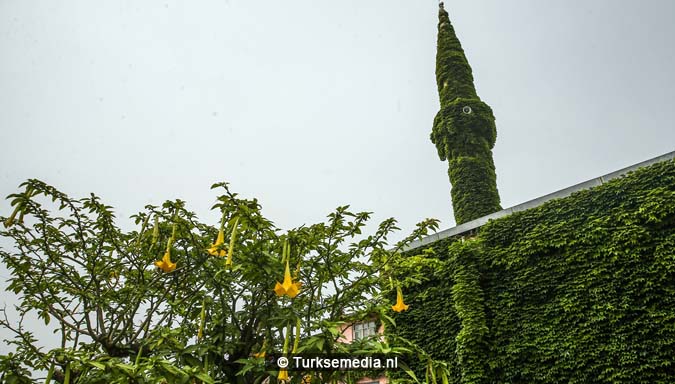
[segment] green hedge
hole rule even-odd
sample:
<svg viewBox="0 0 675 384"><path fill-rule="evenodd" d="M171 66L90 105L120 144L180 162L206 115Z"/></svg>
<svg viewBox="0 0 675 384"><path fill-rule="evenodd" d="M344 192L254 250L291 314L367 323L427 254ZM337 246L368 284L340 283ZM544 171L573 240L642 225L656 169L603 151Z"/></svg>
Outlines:
<svg viewBox="0 0 675 384"><path fill-rule="evenodd" d="M478 236L462 241L446 239L431 246L443 265L425 285L407 289L406 297L411 309L396 316L397 332L425 346L434 356L449 361L454 368L454 383L674 383L675 376L675 162L668 161L642 169L598 187L490 222L481 228Z"/></svg>

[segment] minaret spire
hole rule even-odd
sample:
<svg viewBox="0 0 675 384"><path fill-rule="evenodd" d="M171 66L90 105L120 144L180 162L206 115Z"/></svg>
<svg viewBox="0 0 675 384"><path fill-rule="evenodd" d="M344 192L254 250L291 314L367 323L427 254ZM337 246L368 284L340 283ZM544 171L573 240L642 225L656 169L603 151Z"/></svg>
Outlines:
<svg viewBox="0 0 675 384"><path fill-rule="evenodd" d="M449 102L458 97L471 98L478 98L473 82L472 70L466 58L460 43L450 22L448 14L442 2L439 5L439 16L436 65L436 73L438 89L441 103Z"/></svg>
<svg viewBox="0 0 675 384"><path fill-rule="evenodd" d="M492 153L496 138L496 128L491 108L479 99L474 86L472 72L460 43L450 22L448 14L441 1L439 5L439 15L436 66L436 76L441 107L435 118L430 140L436 145L440 159L449 161L449 176L452 187L451 192L454 214L457 224L461 224L502 209L496 185L496 176Z"/></svg>

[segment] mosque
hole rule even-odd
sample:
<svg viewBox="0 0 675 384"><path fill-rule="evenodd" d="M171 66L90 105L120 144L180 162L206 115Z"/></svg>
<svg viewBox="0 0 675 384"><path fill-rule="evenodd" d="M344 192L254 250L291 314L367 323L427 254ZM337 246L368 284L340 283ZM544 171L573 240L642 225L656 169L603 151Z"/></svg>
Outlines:
<svg viewBox="0 0 675 384"><path fill-rule="evenodd" d="M442 3L439 10L436 75L441 108L434 119L431 137L441 160L448 161L453 208L457 225L415 242L406 249L406 255L419 257L418 270L425 271L421 284L405 287L409 310L396 315L396 333L423 346L435 358L447 362L453 374L450 383L675 383L675 226L675 155L674 151L503 210L496 185L496 168L491 154L497 138L493 110L477 95L470 66ZM424 258L441 259L444 268L425 269ZM422 362L413 369L424 378L425 368Z"/></svg>

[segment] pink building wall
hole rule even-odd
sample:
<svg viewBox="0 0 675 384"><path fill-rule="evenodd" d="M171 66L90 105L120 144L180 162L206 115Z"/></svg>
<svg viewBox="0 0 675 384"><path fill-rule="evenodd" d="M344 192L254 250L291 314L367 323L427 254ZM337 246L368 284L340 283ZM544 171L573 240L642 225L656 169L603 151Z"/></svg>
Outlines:
<svg viewBox="0 0 675 384"><path fill-rule="evenodd" d="M353 328L353 324L344 324L340 329L342 335L339 342L350 343L353 341L354 335ZM360 384L373 383L384 384L388 384L386 377L382 376L377 378L363 378L356 383ZM383 326L381 324L377 330L380 335L384 332ZM370 321L376 321L375 319Z"/></svg>

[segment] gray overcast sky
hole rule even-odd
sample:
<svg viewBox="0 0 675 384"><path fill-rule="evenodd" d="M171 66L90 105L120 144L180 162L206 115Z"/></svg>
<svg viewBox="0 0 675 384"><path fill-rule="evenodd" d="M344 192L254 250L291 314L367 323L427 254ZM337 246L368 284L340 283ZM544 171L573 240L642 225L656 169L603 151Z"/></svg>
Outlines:
<svg viewBox="0 0 675 384"><path fill-rule="evenodd" d="M428 137L438 102L434 79L437 2L371 1L336 2L296 1L138 2L0 1L0 89L1 195L10 194L27 177L41 178L74 196L97 192L125 218L148 203L183 197L206 220L213 195L208 188L216 180L227 180L244 196L259 196L267 215L283 229L320 220L336 205L351 203L355 209L372 210L379 216L396 216L408 227L423 217L440 217L445 228L453 225L446 164L439 161ZM502 203L506 207L675 149L675 130L671 119L675 95L674 1L503 1L449 1L447 7L474 71L479 95L495 109L499 137L494 152Z"/></svg>
<svg viewBox="0 0 675 384"><path fill-rule="evenodd" d="M440 162L429 138L432 120L439 107L435 81L437 1L142 1L38 1L0 0L0 195L7 196L26 178L40 178L74 197L95 192L116 209L122 227L132 228L128 217L147 204L175 198L185 199L202 220L217 223L217 215L209 211L214 196L208 188L214 181L227 180L244 197L258 197L267 216L283 229L320 221L337 205L352 204L353 209L375 211L375 220L395 216L406 231L425 216L442 219L441 229L453 226L447 164ZM494 155L502 207L508 207L675 149L675 131L672 119L675 101L675 2L671 0L475 1L446 1L446 6L473 69L479 96L495 110L498 134ZM9 202L0 203L0 215L10 215Z"/></svg>

